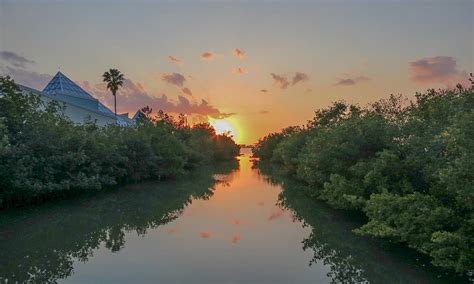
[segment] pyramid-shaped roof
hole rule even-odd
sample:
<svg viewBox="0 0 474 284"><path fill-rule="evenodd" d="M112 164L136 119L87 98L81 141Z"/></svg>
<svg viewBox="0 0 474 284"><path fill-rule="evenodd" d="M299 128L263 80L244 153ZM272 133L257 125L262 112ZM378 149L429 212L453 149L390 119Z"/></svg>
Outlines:
<svg viewBox="0 0 474 284"><path fill-rule="evenodd" d="M95 100L94 98L62 73L58 72L42 91L49 95L65 94L75 96L86 99L90 99Z"/></svg>

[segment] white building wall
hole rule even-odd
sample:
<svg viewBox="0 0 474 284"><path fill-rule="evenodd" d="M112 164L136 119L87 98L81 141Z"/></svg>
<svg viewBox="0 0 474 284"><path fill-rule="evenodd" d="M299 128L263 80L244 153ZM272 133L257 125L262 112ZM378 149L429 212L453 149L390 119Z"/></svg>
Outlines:
<svg viewBox="0 0 474 284"><path fill-rule="evenodd" d="M57 100L61 105L65 105L64 114L66 116L74 122L77 123L82 123L88 120L96 121L97 125L104 126L108 124L115 124L117 119L113 116L109 116L102 114L99 112L94 112L82 107L78 106L58 100ZM30 94L32 93L38 95L42 100L46 104L50 102L55 99L44 94L36 90L29 88L21 86L24 93L26 94Z"/></svg>

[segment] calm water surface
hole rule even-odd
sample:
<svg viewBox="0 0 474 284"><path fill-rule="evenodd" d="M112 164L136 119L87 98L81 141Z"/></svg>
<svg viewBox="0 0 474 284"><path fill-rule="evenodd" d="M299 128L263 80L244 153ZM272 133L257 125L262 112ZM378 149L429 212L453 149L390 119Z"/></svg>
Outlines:
<svg viewBox="0 0 474 284"><path fill-rule="evenodd" d="M254 169L247 150L238 163L198 170L184 180L128 186L117 191L20 210L0 212L0 281L17 282L123 283L317 283L344 282L399 283L460 283L466 280L443 273L429 265L428 261L411 251L380 242L354 236L350 231L360 224L357 220L306 198L297 184L277 178L263 170Z"/></svg>

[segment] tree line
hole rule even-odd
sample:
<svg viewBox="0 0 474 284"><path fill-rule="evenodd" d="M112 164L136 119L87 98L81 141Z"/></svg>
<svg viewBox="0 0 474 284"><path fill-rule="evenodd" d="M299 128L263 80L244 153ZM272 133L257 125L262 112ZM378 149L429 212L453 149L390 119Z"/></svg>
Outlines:
<svg viewBox="0 0 474 284"><path fill-rule="evenodd" d="M155 118L150 108L143 108L145 118L137 120L136 125L126 127L115 125L99 126L93 121L77 124L68 119L63 112L64 106L55 101L45 104L38 96L31 94L23 94L13 80L8 77L0 77L0 208L38 202L76 192L96 190L113 187L118 184L148 180L173 178L183 174L201 165L234 159L239 153L239 148L230 136L216 134L214 129L207 123L202 123L191 126L187 125L183 115L176 119L161 111Z"/></svg>
<svg viewBox="0 0 474 284"><path fill-rule="evenodd" d="M261 163L267 161L277 165L288 175L305 183L305 190L310 197L323 200L334 208L361 211L367 218L367 222L353 231L357 234L385 238L395 242L401 242L431 257L433 264L472 276L474 268L474 87L464 88L459 85L455 88L440 90L429 90L424 93L418 93L414 101L409 101L400 96L392 96L363 107L339 101L326 108L317 110L313 119L305 126L289 127L260 139L253 150L254 155L260 158Z"/></svg>

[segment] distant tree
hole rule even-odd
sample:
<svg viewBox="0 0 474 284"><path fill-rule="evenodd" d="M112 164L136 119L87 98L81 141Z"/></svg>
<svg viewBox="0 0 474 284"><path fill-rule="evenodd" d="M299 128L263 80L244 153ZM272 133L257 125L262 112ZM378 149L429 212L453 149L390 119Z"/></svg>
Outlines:
<svg viewBox="0 0 474 284"><path fill-rule="evenodd" d="M116 102L116 94L119 88L119 87L123 85L124 77L124 75L117 69L112 69L114 68L110 69L109 70L109 71L104 72L103 77L103 82L107 83L107 89L111 91L113 96L114 96L114 107L115 115L117 115Z"/></svg>
<svg viewBox="0 0 474 284"><path fill-rule="evenodd" d="M140 109L141 114L145 117L143 118L149 122L154 123L156 122L156 118L153 114L153 109L151 107L147 106Z"/></svg>

